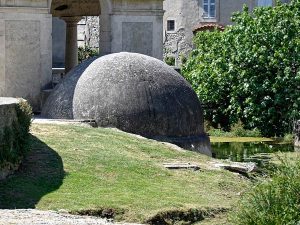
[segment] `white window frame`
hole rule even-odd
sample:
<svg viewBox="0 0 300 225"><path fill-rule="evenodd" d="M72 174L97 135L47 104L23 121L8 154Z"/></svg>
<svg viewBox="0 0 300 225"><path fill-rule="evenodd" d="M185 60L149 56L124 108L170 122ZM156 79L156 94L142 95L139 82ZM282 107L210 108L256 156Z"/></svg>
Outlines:
<svg viewBox="0 0 300 225"><path fill-rule="evenodd" d="M273 0L257 0L257 6L260 7L264 7L273 6Z"/></svg>
<svg viewBox="0 0 300 225"><path fill-rule="evenodd" d="M218 0L202 0L203 12L203 18L216 18L216 1ZM211 12L211 7L214 6L214 14L212 17ZM205 12L205 6L207 6L207 12Z"/></svg>

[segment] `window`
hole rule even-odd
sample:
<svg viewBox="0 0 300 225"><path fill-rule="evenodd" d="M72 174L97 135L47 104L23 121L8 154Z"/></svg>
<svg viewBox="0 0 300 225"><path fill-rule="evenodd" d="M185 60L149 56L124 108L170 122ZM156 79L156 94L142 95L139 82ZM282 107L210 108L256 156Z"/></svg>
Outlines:
<svg viewBox="0 0 300 225"><path fill-rule="evenodd" d="M216 16L216 0L203 0L203 8L204 12L203 17L210 18L215 18Z"/></svg>
<svg viewBox="0 0 300 225"><path fill-rule="evenodd" d="M167 31L175 31L175 20L167 20Z"/></svg>
<svg viewBox="0 0 300 225"><path fill-rule="evenodd" d="M258 6L272 6L273 4L273 0L258 0Z"/></svg>

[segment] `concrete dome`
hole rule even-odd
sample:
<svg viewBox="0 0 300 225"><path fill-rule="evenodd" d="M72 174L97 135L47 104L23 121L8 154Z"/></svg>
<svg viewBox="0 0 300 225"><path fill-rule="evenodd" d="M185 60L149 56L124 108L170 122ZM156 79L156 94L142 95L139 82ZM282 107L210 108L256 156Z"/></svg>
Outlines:
<svg viewBox="0 0 300 225"><path fill-rule="evenodd" d="M210 150L209 139L204 132L202 111L200 103L195 93L185 79L173 69L161 61L151 57L139 54L122 52L101 57L95 60L91 60L80 65L69 73L64 81L56 88L47 101L41 115L51 118L86 119L94 119L98 126L107 127L115 127L127 132L138 134L147 137L174 143L186 148L193 149L201 152L210 155Z"/></svg>
<svg viewBox="0 0 300 225"><path fill-rule="evenodd" d="M72 69L61 82L54 89L48 98L43 107L42 112L42 116L46 118L61 119L74 119L73 112L73 99L74 93L78 80L82 74L86 69L96 58L91 58L86 60L79 65Z"/></svg>

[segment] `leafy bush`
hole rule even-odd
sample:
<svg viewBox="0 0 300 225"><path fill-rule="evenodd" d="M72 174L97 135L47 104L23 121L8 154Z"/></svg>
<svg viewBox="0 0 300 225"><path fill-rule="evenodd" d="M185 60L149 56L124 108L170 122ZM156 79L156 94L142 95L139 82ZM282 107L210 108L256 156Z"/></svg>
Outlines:
<svg viewBox="0 0 300 225"><path fill-rule="evenodd" d="M180 55L180 60L182 64L185 64L187 61L187 57L183 54Z"/></svg>
<svg viewBox="0 0 300 225"><path fill-rule="evenodd" d="M261 137L260 131L258 129L254 128L253 130L249 130L245 129L243 123L239 120L236 124L232 125L230 130L233 135L237 137Z"/></svg>
<svg viewBox="0 0 300 225"><path fill-rule="evenodd" d="M79 63L80 63L85 60L89 58L94 57L99 55L98 50L90 47L89 46L85 46L83 47L79 47L78 50L78 59Z"/></svg>
<svg viewBox="0 0 300 225"><path fill-rule="evenodd" d="M295 139L294 134L288 133L286 134L284 134L283 141L283 142L292 143L294 142L294 137Z"/></svg>
<svg viewBox="0 0 300 225"><path fill-rule="evenodd" d="M300 103L300 69L300 0L294 0L289 4L282 4L278 2L276 7L258 7L251 14L246 6L242 12L234 14L233 19L235 25L227 27L224 32L198 32L194 40L196 48L182 68L182 73L192 86L205 106L205 119L211 121L215 128L219 124L226 130L240 119L247 129L259 129L264 136L281 136L285 133L291 132L292 123L295 119L299 119Z"/></svg>
<svg viewBox="0 0 300 225"><path fill-rule="evenodd" d="M19 162L30 148L29 135L29 130L31 123L32 113L32 109L30 105L25 101L21 100L16 107L16 115L17 119L12 122L12 126L5 127L2 135L0 133L0 139L2 137L2 147L0 150L0 168L6 166L11 163L15 164Z"/></svg>
<svg viewBox="0 0 300 225"><path fill-rule="evenodd" d="M221 129L217 128L213 128L209 130L208 133L210 136L219 137L235 137L233 133L225 131Z"/></svg>
<svg viewBox="0 0 300 225"><path fill-rule="evenodd" d="M168 64L170 66L175 66L175 57L171 56L166 56L164 60L166 64Z"/></svg>
<svg viewBox="0 0 300 225"><path fill-rule="evenodd" d="M244 195L236 208L236 210L232 212L230 217L233 223L233 224L242 225L246 224L259 225L280 225L284 224L287 225L298 224L300 220L300 160L299 158L296 163L292 163L285 160L281 160L281 164L272 175L272 179L260 183L249 192Z"/></svg>
<svg viewBox="0 0 300 225"><path fill-rule="evenodd" d="M231 126L230 131L225 131L221 129L219 129L211 128L207 130L208 132L211 136L222 137L261 137L261 134L259 130L257 129L249 130L244 128L244 126L241 121L238 121L237 123Z"/></svg>

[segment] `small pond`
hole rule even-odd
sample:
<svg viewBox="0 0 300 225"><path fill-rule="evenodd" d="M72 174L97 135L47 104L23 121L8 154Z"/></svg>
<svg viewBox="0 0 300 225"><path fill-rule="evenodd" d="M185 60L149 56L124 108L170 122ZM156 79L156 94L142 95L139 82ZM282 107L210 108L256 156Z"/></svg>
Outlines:
<svg viewBox="0 0 300 225"><path fill-rule="evenodd" d="M211 143L212 148L215 158L220 159L227 159L231 161L237 162L260 161L264 159L268 159L268 153L283 152L290 152L294 151L294 146L291 144L279 144L275 142L244 142L246 143L240 142L229 142L231 143L226 142L222 143L221 142L217 143Z"/></svg>

